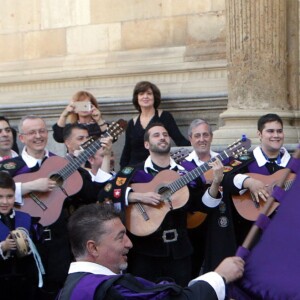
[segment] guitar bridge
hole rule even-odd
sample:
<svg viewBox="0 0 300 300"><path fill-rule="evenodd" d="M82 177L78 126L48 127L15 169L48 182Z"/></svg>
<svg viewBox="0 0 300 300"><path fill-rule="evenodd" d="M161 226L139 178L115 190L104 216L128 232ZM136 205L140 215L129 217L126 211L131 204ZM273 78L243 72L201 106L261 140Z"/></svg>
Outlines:
<svg viewBox="0 0 300 300"><path fill-rule="evenodd" d="M46 211L48 207L39 199L37 195L32 192L30 193L29 194L29 195L34 202L44 211Z"/></svg>
<svg viewBox="0 0 300 300"><path fill-rule="evenodd" d="M173 202L169 199L168 198L169 207L170 205L170 210L173 210L174 209L172 203Z"/></svg>

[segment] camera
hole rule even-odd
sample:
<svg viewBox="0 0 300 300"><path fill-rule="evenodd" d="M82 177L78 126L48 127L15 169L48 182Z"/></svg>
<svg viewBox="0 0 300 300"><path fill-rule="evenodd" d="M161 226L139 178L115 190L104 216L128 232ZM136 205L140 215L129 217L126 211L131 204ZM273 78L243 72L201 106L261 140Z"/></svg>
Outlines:
<svg viewBox="0 0 300 300"><path fill-rule="evenodd" d="M92 107L91 106L91 102L87 101L77 101L79 102L74 102L75 110L77 112L91 111Z"/></svg>

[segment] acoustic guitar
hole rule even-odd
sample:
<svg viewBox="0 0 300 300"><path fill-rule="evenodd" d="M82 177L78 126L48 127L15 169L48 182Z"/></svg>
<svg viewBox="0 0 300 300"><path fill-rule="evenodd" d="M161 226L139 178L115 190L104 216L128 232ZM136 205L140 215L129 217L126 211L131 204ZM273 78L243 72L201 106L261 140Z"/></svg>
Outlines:
<svg viewBox="0 0 300 300"><path fill-rule="evenodd" d="M263 210L265 203L261 198L258 204L253 194L248 190L244 194L240 195L232 195L232 199L235 207L238 213L244 218L251 221L255 221L259 215ZM271 175L263 175L255 173L246 173L249 177L262 181L266 185L268 185L269 189L269 194L271 194L273 188L283 177L286 173L286 169L281 169ZM290 188L295 178L296 174L290 173L284 183L284 189L287 190ZM273 213L278 206L280 202L274 201L268 213L268 216Z"/></svg>
<svg viewBox="0 0 300 300"><path fill-rule="evenodd" d="M246 149L249 149L251 145L251 141L249 139L243 138L230 146L221 153L206 163L181 176L176 172L172 170L165 170L158 173L150 183L135 183L130 186L134 192L156 192L163 196L160 204L156 206L146 205L139 203L130 203L126 209L126 227L131 233L137 236L146 236L156 231L161 224L168 212L174 209L178 209L186 204L189 198L189 192L186 185L190 182L198 177L211 168L209 163L213 161L218 157L222 162L229 157L238 155Z"/></svg>
<svg viewBox="0 0 300 300"><path fill-rule="evenodd" d="M48 192L31 192L23 196L24 204L16 206L16 209L30 214L31 216L40 217L40 222L44 227L52 224L59 218L65 198L79 192L83 183L81 175L77 170L84 163L101 147L100 139L89 141L89 145L80 153L78 157L69 160L65 158L57 156L54 156L47 158L38 171L30 173L18 175L14 177L14 181L24 183L38 179L47 177L56 182L56 188ZM106 137L110 136L114 139L118 136L125 130L127 123L125 120L120 119L120 120L111 124L108 128L106 133L101 136Z"/></svg>
<svg viewBox="0 0 300 300"><path fill-rule="evenodd" d="M188 229L192 229L196 228L202 224L205 220L207 216L207 214L199 211L196 211L192 212L188 212L187 215L187 227ZM170 153L171 156L177 164L180 164L190 153L188 149L184 148L180 148L180 149ZM207 184L211 184L213 179L213 171L214 170L210 169L203 174L205 178Z"/></svg>

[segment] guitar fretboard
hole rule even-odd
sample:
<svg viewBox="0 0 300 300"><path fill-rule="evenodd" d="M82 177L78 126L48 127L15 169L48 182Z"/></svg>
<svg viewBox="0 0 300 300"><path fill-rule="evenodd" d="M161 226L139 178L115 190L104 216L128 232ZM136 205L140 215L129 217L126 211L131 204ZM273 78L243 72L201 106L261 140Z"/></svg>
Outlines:
<svg viewBox="0 0 300 300"><path fill-rule="evenodd" d="M168 186L172 192L173 193L174 193L183 187L187 184L195 179L210 169L211 169L211 167L208 163L215 161L217 157L218 158L222 161L223 161L229 157L229 156L226 151L223 151L223 152L200 166L199 166L186 174L182 176L170 184Z"/></svg>

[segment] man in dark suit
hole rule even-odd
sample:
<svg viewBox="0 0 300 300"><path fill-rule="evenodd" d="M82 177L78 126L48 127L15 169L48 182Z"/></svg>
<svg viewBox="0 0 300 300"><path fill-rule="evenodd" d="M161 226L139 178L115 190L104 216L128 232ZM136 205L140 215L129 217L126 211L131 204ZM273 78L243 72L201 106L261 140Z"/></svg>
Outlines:
<svg viewBox="0 0 300 300"><path fill-rule="evenodd" d="M132 244L126 233L126 230L120 219L120 215L110 208L112 206L92 204L79 208L71 217L68 226L71 245L76 261L71 264L68 277L63 289L58 298L60 300L75 299L79 300L92 299L98 300L103 299L164 299L219 300L225 298L225 285L237 279L243 275L244 263L242 259L238 257L231 257L226 259L217 267L215 271L198 277L191 281L188 288L183 288L171 282L164 281L157 284L139 277L134 277L129 274L121 275L119 274L127 268L127 256L132 246Z"/></svg>
<svg viewBox="0 0 300 300"><path fill-rule="evenodd" d="M129 167L122 169L116 176L116 184L113 183L109 186L104 187L104 192L110 189L113 196L105 195L100 196L100 201L106 201L112 197L116 208L116 202L121 203L122 209L129 204L134 204L138 203L144 206L145 210L153 208L159 212L159 206L164 200L169 209L168 213L159 220L150 220L150 223L157 223L152 233L140 236L129 231L129 235L134 245L129 258L130 265L129 270L134 275L143 277L149 280L155 281L160 278L167 277L171 278L178 284L185 286L191 278L191 256L193 249L188 237L186 226L186 215L188 210L200 210L205 212L209 211L218 205L220 201L220 194L217 186L211 186L208 190L199 178L191 179L186 190L186 199L180 194L182 205L176 209L172 209L172 201L168 202L159 192L143 190L138 192L130 186L134 183L148 183L154 179L162 170L170 170L178 177L187 173L185 169L174 161L170 156L170 137L164 126L160 123L155 123L147 128L144 139L145 148L149 151L150 155L144 163L135 166L135 168ZM223 165L218 159L211 164L213 169L222 176L223 172ZM132 175L130 179L125 177L131 172ZM170 178L164 178L165 182L171 181ZM124 186L130 182L125 191ZM148 223L144 224L140 224L147 227Z"/></svg>

